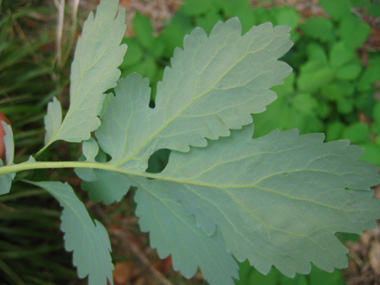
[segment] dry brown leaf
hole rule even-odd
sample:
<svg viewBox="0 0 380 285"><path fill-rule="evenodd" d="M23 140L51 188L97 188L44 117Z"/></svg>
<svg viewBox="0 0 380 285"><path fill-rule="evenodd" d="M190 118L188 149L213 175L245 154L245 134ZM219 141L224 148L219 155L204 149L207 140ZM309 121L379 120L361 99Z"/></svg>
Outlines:
<svg viewBox="0 0 380 285"><path fill-rule="evenodd" d="M118 262L116 263L115 264L115 268L113 272L113 277L115 282L119 284L125 284L125 283L130 281L132 277L132 269L133 265L132 263L124 262Z"/></svg>

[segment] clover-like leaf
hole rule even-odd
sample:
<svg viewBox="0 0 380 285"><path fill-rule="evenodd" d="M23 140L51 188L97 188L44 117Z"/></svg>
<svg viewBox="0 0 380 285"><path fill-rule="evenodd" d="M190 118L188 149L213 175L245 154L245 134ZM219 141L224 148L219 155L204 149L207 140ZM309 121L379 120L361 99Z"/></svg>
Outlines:
<svg viewBox="0 0 380 285"><path fill-rule="evenodd" d="M74 56L74 60L71 67L70 86L70 107L62 123L60 125L60 113L56 111L61 108L55 98L52 104L49 104L48 113L45 119L47 132L44 144L48 145L57 140L63 140L71 142L80 142L90 138L90 133L95 130L100 126L100 121L98 117L102 110L105 96L104 94L107 90L116 86L116 83L120 76L120 71L117 67L121 64L126 50L126 45L120 45L126 29L125 20L125 12L123 9L115 19L118 7L118 0L102 0L97 9L96 18L91 12L84 25L82 34L78 41Z"/></svg>
<svg viewBox="0 0 380 285"><path fill-rule="evenodd" d="M56 198L64 209L61 218L62 222L61 229L64 233L65 249L68 251L73 251L73 263L77 268L79 278L89 277L89 284L94 285L102 285L107 284L107 280L113 285L113 279L112 274L113 266L110 254L111 248L109 238L106 230L102 224L97 220L93 221L89 215L84 205L77 197L70 185L59 182L28 182L46 190Z"/></svg>
<svg viewBox="0 0 380 285"><path fill-rule="evenodd" d="M95 132L101 148L112 157L111 163L141 172L146 169L149 156L158 149L165 148L186 152L193 146L204 147L207 143L206 138L214 140L230 134L230 129L238 129L245 125L252 123L251 113L260 113L277 97L270 88L283 82L284 78L289 75L291 68L286 64L277 60L293 45L289 39L289 28L284 26L274 27L269 23L254 27L242 36L240 23L237 18L233 18L224 23L220 22L216 24L209 36L200 28L196 28L184 41L184 50L177 48L170 66L165 69L162 82L158 83L156 100L154 109L149 108L150 90L148 81L137 74L133 74L119 81L114 99L109 102L102 117L102 126Z"/></svg>

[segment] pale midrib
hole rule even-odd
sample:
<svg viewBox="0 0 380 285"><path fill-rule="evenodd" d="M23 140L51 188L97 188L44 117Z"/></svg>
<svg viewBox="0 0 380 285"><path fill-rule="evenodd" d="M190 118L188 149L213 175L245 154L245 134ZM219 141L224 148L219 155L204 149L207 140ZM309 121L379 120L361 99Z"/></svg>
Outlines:
<svg viewBox="0 0 380 285"><path fill-rule="evenodd" d="M55 168L83 168L98 169L120 173L126 175L130 175L161 180L171 182L182 184L204 187L220 189L224 191L228 189L243 189L252 188L284 197L291 200L300 201L317 205L318 206L347 212L351 212L341 208L337 208L322 204L314 201L297 198L265 188L258 186L257 183L253 185L225 186L196 181L163 176L151 173L143 172L145 173L132 171L127 169L119 168L113 164L94 162L66 161L64 162L28 162L0 167L0 175L12 173L25 170ZM308 171L307 169L302 171ZM273 175L279 175L277 173Z"/></svg>
<svg viewBox="0 0 380 285"><path fill-rule="evenodd" d="M284 196L290 199L298 200L303 201L308 203L312 203L319 204L320 206L332 208L332 207L320 204L313 201L305 200L287 196L287 195L268 189L261 188L253 185L236 187L221 187L220 185L216 185L194 181L188 181L190 180L171 178L149 173L140 173L118 168L114 165L104 163L90 162L80 162L76 161L72 162L69 161L65 162L27 162L19 164L6 166L0 168L0 174L5 174L19 171L24 170L39 169L52 168L90 168L99 169L121 173L125 175L130 175L148 178L160 179L161 180L178 183L197 186L210 187L220 189L224 191L228 195L247 212L250 212L241 205L227 189L230 188L254 188L258 190L269 192L278 195ZM310 239L311 243L312 242L316 243L308 237L303 235L299 235L300 237ZM280 230L278 229L270 228L273 230ZM288 232L288 234L297 234ZM320 246L317 242L316 244Z"/></svg>
<svg viewBox="0 0 380 285"><path fill-rule="evenodd" d="M316 202L315 201L298 198L281 193L258 185L262 180L257 181L251 185L234 185L226 186L218 185L190 180L182 179L178 179L157 175L154 177L148 177L167 181L185 184L213 188L220 189L224 191L228 189L256 189L263 192L267 192L276 195L284 197L290 200L298 201L317 205L318 206L328 208L330 209L343 211L348 213L350 211L340 208L338 208ZM271 175L268 175L265 179L286 173L307 172L321 172L323 171L316 170L300 169L296 169L298 170L287 171L275 173ZM336 175L338 174L333 173Z"/></svg>

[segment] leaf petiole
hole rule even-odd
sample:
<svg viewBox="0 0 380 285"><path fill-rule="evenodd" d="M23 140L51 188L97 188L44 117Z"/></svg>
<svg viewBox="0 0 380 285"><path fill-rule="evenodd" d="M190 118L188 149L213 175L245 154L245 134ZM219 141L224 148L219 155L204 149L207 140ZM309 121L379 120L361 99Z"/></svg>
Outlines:
<svg viewBox="0 0 380 285"><path fill-rule="evenodd" d="M0 168L0 175L17 172L30 170L37 169L45 169L74 168L86 168L99 169L118 172L126 174L132 174L130 171L121 169L114 165L103 163L92 162L74 161L64 161L44 162L40 162L24 162L19 164L7 165ZM148 177L150 175L139 175ZM132 173L135 175L137 173Z"/></svg>

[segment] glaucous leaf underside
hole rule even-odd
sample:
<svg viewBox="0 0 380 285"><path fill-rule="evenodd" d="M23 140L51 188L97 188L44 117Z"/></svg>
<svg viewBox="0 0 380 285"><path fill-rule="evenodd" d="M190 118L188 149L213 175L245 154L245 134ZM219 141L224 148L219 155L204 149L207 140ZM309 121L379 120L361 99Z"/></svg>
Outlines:
<svg viewBox="0 0 380 285"><path fill-rule="evenodd" d="M191 277L199 267L210 284L232 284L238 269L233 257L240 261L247 260L262 273L268 273L273 265L287 276L310 273L311 262L327 272L347 266L346 249L334 235L338 232L359 233L375 226L380 213L379 201L374 199L370 187L380 182L376 167L360 160L362 150L346 141L325 143L322 134L299 135L297 131L274 132L261 138L252 139L253 127L251 113L261 113L277 97L270 88L281 83L291 70L288 65L278 60L292 46L287 27L282 26L274 27L269 23L254 27L242 36L240 22L237 18L217 23L209 36L198 27L184 41L184 49L177 49L158 86L155 107L149 108L150 93L149 82L136 73L120 80L101 117L102 124L95 134L100 147L111 159L107 162L118 174L96 169L91 177L87 176L84 186L96 200L108 203L119 200L131 185L136 187L137 214L142 230L150 233L151 244L163 258L171 254L174 268L181 271L186 277ZM156 151L163 148L173 150L165 170L158 174L147 173L148 159Z"/></svg>

